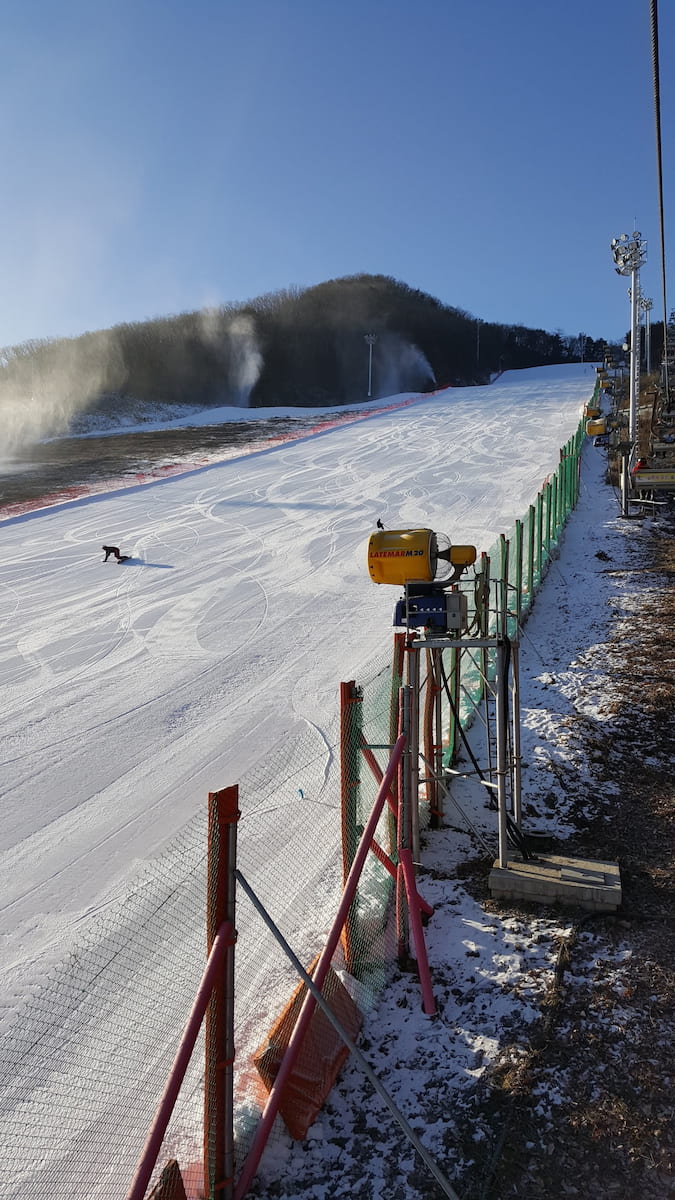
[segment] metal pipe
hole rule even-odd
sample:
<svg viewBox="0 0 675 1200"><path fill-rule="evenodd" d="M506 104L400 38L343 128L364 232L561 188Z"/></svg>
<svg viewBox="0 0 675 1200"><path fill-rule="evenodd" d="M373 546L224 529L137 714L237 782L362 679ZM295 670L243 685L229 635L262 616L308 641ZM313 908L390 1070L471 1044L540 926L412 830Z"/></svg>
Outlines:
<svg viewBox="0 0 675 1200"><path fill-rule="evenodd" d="M517 642L511 642L512 689L512 734L513 756L513 820L520 830L522 820L522 767L521 744L520 715L520 685L519 662L519 647Z"/></svg>
<svg viewBox="0 0 675 1200"><path fill-rule="evenodd" d="M442 682L442 651L434 650L432 654L434 677L434 686L436 691L435 712L435 740L434 771L437 779L441 776L443 765L442 720L442 697L443 693ZM436 785L435 794L436 805L438 812L438 820L441 822L444 814L442 798L442 793Z"/></svg>
<svg viewBox="0 0 675 1200"><path fill-rule="evenodd" d="M420 900L416 887L414 867L410 850L402 849L400 857L404 880L418 971L423 1001L423 1010L426 1015L434 1016L437 1010L434 997L422 924L420 906Z"/></svg>
<svg viewBox="0 0 675 1200"><path fill-rule="evenodd" d="M629 488L630 480L628 466L629 456L624 453L621 457L621 513L623 517L627 517L629 513Z"/></svg>
<svg viewBox="0 0 675 1200"><path fill-rule="evenodd" d="M407 766L410 843L415 861L419 861L420 853L419 793L419 731L420 709L420 656L418 651L409 645L407 661L407 682L410 688L410 708L409 725L407 729L407 747L403 757Z"/></svg>
<svg viewBox="0 0 675 1200"><path fill-rule="evenodd" d="M500 642L497 648L496 715L497 749L497 791L499 838L499 867L505 869L508 865L507 811L505 782L506 778L506 744L507 736L506 703L505 650L504 643Z"/></svg>

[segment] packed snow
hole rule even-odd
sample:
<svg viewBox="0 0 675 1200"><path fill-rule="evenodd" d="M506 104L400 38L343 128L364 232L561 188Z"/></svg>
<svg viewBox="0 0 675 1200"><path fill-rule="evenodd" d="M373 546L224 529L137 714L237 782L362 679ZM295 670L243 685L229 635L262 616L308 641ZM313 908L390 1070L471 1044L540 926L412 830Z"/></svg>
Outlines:
<svg viewBox="0 0 675 1200"><path fill-rule="evenodd" d="M308 730L325 752L325 790L317 799L311 837L311 877L334 876L339 834L336 767L327 748L334 741L339 681L367 676L389 651L395 592L370 583L365 544L379 517L388 528L429 527L486 551L528 508L576 427L595 384L595 367L583 364L508 373L487 388L453 389L417 398L399 397L361 411L358 419L266 450L162 480L37 511L3 521L0 651L5 686L0 722L5 758L2 787L0 944L3 950L0 1012L9 1026L26 996L71 949L94 914L203 809L206 795L283 753L282 745ZM535 923L492 922L466 897L458 880L436 880L425 895L431 904L449 905L459 918L452 930L429 923L431 970L456 963L460 988L476 1001L480 1028L468 1031L466 1000L445 1004L443 1053L458 1081L474 1077L499 1040L501 984L522 976L521 1020L535 1013L538 968L550 963L550 939ZM543 594L527 627L533 657L523 695L526 759L546 772L546 741L566 703L565 678L554 672L548 648L552 619ZM422 1009L404 1013L395 1005L380 1017L380 1031L410 1023L410 1051L390 1067L395 1093L418 1068L433 1072L439 1061ZM589 587L583 559L598 506L586 496L571 521L575 548L563 592L572 608L575 589ZM306 820L283 807L284 854L295 864L308 860ZM244 856L268 855L276 817L240 826ZM459 860L472 846L468 834L442 830L430 855ZM327 930L336 907L333 888L315 891L315 930ZM560 661L571 662L578 632L555 612ZM316 1161L334 1156L319 1124L310 1144ZM118 545L129 561L103 563L102 544ZM350 1066L336 1104L343 1107L357 1067ZM591 449L585 469L599 486L600 466ZM284 910L271 873L266 900ZM600 690L589 666L589 705ZM302 931L295 931L294 950L303 958Z"/></svg>

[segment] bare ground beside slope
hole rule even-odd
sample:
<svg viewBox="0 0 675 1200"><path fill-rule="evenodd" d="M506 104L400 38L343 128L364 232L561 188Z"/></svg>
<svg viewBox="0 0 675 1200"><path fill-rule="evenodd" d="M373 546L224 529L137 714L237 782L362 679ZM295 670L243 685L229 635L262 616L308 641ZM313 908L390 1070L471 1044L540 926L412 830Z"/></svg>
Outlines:
<svg viewBox="0 0 675 1200"><path fill-rule="evenodd" d="M465 1166L455 1183L462 1200L504 1200L508 1197L581 1197L662 1200L675 1195L675 708L675 507L639 529L639 548L622 572L607 565L627 589L616 593L614 624L605 650L616 689L602 725L577 712L573 734L585 749L586 777L565 769L559 779L577 816L577 832L565 845L565 853L620 861L624 900L617 915L592 917L573 911L571 936L561 939L556 969L546 996L539 1028L502 1047L498 1060L464 1106L460 1140ZM488 910L505 911L488 899L485 863L477 866L467 884ZM589 821L589 793L601 795L610 780L613 796L611 807L599 803ZM485 1136L476 1144L477 1127Z"/></svg>

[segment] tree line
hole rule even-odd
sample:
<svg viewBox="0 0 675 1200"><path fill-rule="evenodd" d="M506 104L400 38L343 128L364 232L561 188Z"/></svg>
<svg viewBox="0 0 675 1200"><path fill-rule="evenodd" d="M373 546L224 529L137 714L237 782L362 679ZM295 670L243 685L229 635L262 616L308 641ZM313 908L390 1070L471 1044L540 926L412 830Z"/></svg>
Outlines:
<svg viewBox="0 0 675 1200"><path fill-rule="evenodd" d="M246 302L115 326L75 338L34 340L0 351L0 402L9 398L20 405L22 397L43 397L53 405L62 397L68 408L91 408L115 398L176 405L272 407L277 406L323 406L351 403L403 391L427 391L439 386L484 383L499 371L558 363L602 359L606 343L586 335L568 336L561 333L484 321L388 276L363 274L326 281L314 287L285 289Z"/></svg>

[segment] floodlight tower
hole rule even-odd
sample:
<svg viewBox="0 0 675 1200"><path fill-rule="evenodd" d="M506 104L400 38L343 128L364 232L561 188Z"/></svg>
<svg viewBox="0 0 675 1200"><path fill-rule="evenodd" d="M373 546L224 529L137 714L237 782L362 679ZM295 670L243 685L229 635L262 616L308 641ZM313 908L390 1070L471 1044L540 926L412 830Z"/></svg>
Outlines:
<svg viewBox="0 0 675 1200"><path fill-rule="evenodd" d="M629 428L630 458L634 457L636 446L636 423L640 365L638 305L639 291L639 271L646 259L646 243L636 230L632 235L623 234L618 238L612 239L611 246L617 273L631 276L630 296L631 300L631 327L629 389Z"/></svg>
<svg viewBox="0 0 675 1200"><path fill-rule="evenodd" d="M365 340L369 347L368 370L368 398L370 399L372 395L372 369L373 347L377 339L377 335L372 333L365 334Z"/></svg>

